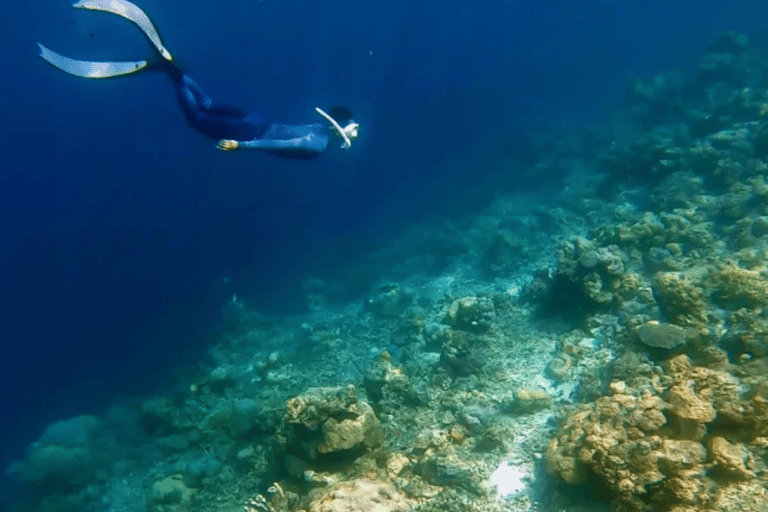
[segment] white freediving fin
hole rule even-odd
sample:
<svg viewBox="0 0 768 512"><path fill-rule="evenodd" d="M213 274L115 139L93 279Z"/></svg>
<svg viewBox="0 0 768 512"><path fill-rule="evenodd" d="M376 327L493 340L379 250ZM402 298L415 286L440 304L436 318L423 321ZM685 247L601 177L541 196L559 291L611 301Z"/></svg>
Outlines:
<svg viewBox="0 0 768 512"><path fill-rule="evenodd" d="M82 0L72 6L75 8L80 8L104 11L113 13L125 18L135 23L146 35L152 43L166 60L171 61L172 57L161 41L159 34L149 18L138 6L127 0Z"/></svg>
<svg viewBox="0 0 768 512"><path fill-rule="evenodd" d="M100 62L75 60L59 54L38 43L40 51L39 56L55 67L69 74L86 78L106 78L124 75L136 72L144 68L148 65L148 61L144 60L138 61Z"/></svg>

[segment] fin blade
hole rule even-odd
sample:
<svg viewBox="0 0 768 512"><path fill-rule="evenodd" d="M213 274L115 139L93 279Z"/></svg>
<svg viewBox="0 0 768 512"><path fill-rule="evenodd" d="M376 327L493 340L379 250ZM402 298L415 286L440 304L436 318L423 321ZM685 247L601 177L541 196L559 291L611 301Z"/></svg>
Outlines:
<svg viewBox="0 0 768 512"><path fill-rule="evenodd" d="M60 70L72 75L85 78L106 78L120 76L137 72L149 65L146 60L138 61L102 62L75 60L57 53L38 43L40 51L39 56L50 64Z"/></svg>
<svg viewBox="0 0 768 512"><path fill-rule="evenodd" d="M110 12L125 18L133 22L142 30L159 52L166 60L171 61L172 59L170 52L164 46L156 29L150 19L141 8L127 0L81 0L73 5L74 8L80 8Z"/></svg>

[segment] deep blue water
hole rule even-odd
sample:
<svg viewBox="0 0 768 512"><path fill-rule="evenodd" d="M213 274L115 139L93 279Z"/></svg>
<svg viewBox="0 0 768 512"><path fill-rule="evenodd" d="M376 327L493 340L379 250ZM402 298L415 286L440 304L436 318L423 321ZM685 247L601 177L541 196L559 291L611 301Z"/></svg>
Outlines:
<svg viewBox="0 0 768 512"><path fill-rule="evenodd" d="M0 338L3 343L0 373L0 466L19 453L49 421L99 409L113 397L164 389L172 367L199 361L218 326L220 305L234 292L267 312L296 312L305 308L301 283L309 275L333 275L363 251L376 249L398 230L425 217L462 209L464 191L487 178L487 143L509 139L509 152L525 151L523 131L531 118L597 123L621 104L627 76L645 76L692 67L709 40L729 29L745 32L756 42L765 41L765 8L755 1L492 1L478 2L265 0L261 2L138 1L153 19L178 62L216 98L246 108L260 108L280 122L316 122L314 107L342 103L353 109L362 125L361 137L350 152L333 151L313 162L287 162L251 152L219 153L209 141L186 126L166 77L150 73L104 81L90 81L63 75L36 57L36 40L72 57L99 60L143 58L152 50L132 24L112 15L70 9L68 2L42 1L6 7L3 30L4 66L0 87L3 163L0 172Z"/></svg>

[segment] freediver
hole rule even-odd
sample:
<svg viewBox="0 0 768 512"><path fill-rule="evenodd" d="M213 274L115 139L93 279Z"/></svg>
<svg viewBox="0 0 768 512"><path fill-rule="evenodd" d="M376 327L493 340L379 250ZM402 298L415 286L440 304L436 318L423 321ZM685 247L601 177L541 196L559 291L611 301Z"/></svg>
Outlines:
<svg viewBox="0 0 768 512"><path fill-rule="evenodd" d="M347 150L358 134L359 124L354 121L350 112L342 107L332 107L327 113L319 108L315 109L327 122L302 125L289 125L272 122L259 112L248 112L238 108L219 104L213 101L192 78L181 70L173 61L171 54L164 46L156 29L147 15L136 5L126 0L81 0L72 7L110 12L132 21L144 32L159 54L154 59L135 61L101 62L75 60L56 53L39 43L40 57L55 67L71 75L87 78L109 78L138 72L144 70L164 71L173 82L179 102L189 125L211 139L218 140L217 148L224 151L239 149L258 149L281 157L309 159L319 156L327 147L332 136L342 139L341 147Z"/></svg>

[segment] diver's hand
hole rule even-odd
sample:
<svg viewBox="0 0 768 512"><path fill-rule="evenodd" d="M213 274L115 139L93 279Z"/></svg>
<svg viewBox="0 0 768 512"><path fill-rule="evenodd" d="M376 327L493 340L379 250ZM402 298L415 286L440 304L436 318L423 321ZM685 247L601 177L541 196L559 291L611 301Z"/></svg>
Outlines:
<svg viewBox="0 0 768 512"><path fill-rule="evenodd" d="M229 151L237 149L239 145L238 141L234 140L229 140L223 139L218 142L217 147L220 150L225 151Z"/></svg>

